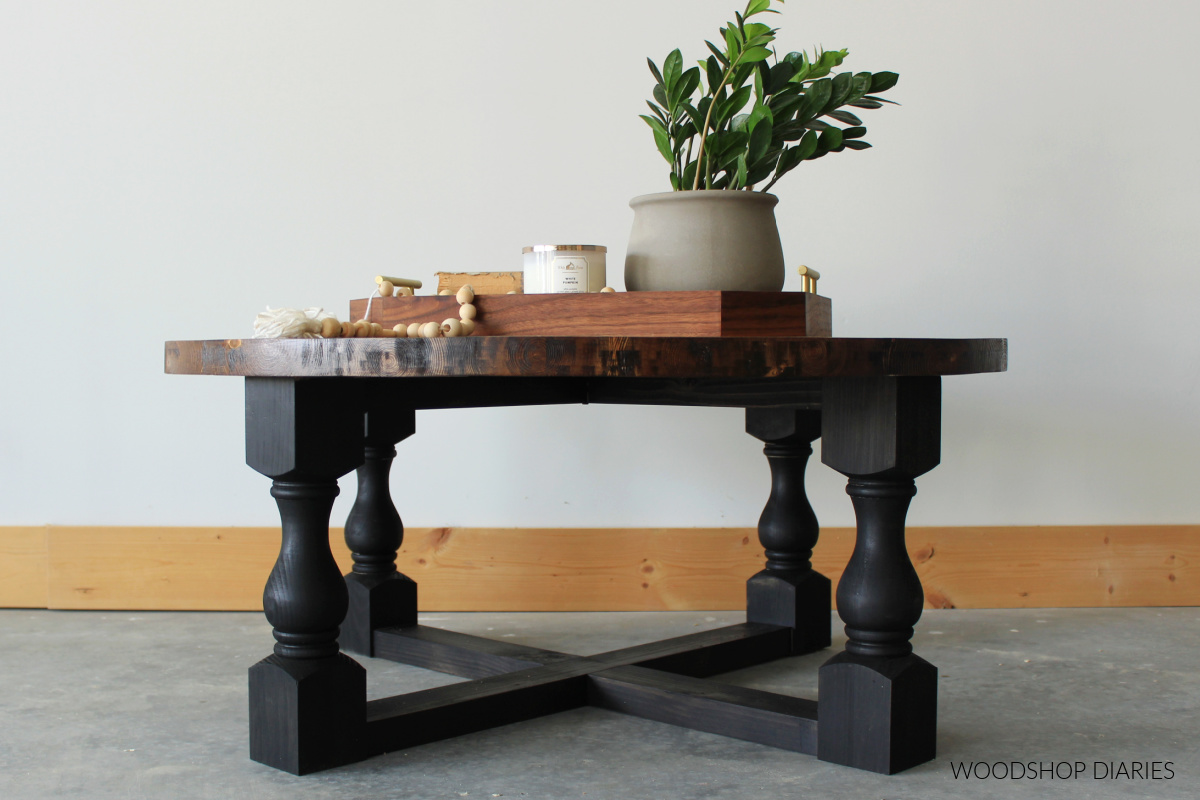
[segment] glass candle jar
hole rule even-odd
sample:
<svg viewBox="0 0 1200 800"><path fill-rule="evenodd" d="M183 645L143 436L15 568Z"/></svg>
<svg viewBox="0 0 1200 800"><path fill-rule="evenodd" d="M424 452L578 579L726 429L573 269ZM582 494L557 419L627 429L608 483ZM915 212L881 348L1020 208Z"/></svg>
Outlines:
<svg viewBox="0 0 1200 800"><path fill-rule="evenodd" d="M525 294L542 293L577 293L598 292L606 286L606 247L595 245L536 245L523 248L524 277L523 290Z"/></svg>

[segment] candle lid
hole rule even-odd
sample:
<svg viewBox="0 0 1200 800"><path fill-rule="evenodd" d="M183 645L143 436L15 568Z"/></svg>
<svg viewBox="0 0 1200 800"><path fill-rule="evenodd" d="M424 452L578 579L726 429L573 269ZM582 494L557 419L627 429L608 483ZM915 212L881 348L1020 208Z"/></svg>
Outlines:
<svg viewBox="0 0 1200 800"><path fill-rule="evenodd" d="M534 252L561 251L585 251L606 253L606 246L572 244L570 245L540 245L528 246L521 249L523 254Z"/></svg>

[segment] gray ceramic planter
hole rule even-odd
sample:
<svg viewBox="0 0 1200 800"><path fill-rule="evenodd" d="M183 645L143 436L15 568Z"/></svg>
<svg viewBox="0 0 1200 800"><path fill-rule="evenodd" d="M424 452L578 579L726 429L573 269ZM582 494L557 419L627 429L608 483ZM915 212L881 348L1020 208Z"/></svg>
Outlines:
<svg viewBox="0 0 1200 800"><path fill-rule="evenodd" d="M774 195L748 191L699 190L661 193L639 196L629 202L635 213L625 264L625 287L630 291L713 290L778 291L783 287L785 275L783 255L773 210L778 201Z"/></svg>

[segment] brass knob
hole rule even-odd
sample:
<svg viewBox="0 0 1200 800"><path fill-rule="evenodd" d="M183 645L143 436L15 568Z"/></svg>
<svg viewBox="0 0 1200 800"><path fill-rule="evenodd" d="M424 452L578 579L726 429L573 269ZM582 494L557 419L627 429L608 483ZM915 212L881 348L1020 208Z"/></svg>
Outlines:
<svg viewBox="0 0 1200 800"><path fill-rule="evenodd" d="M802 265L797 269L801 278L801 292L817 294L817 282L820 277L820 273L809 267Z"/></svg>

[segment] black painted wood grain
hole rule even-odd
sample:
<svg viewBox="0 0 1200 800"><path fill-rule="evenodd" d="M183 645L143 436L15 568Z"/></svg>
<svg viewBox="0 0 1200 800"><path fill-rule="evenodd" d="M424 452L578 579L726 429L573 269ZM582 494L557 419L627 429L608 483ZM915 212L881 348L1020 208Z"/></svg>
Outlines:
<svg viewBox="0 0 1200 800"><path fill-rule="evenodd" d="M592 674L589 679L588 699L592 705L644 718L808 754L815 754L817 749L817 705L815 701L787 696L633 666L625 666Z"/></svg>
<svg viewBox="0 0 1200 800"><path fill-rule="evenodd" d="M574 657L569 655L422 625L378 629L374 632L376 657L462 677L483 678L563 661Z"/></svg>

